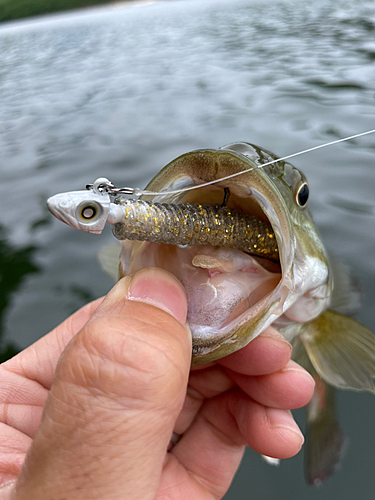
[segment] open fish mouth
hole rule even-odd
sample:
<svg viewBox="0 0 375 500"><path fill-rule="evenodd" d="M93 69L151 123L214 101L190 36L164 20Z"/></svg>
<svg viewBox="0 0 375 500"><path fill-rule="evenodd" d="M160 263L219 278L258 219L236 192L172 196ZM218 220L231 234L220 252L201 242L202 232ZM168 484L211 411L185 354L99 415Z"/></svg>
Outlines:
<svg viewBox="0 0 375 500"><path fill-rule="evenodd" d="M147 189L159 188L161 194L153 198L153 202L170 203L222 205L225 192L225 203L228 208L253 216L272 227L277 243L280 259L272 260L254 255L251 248L245 251L221 247L196 244L185 247L174 245L145 242L123 242L121 261L121 275L146 267L161 267L175 275L183 284L188 300L188 321L193 337L193 350L196 360L203 355L206 362L208 354L236 342L236 349L240 347L239 334L244 337L243 346L256 336L277 317L282 313L289 288L285 286L290 279L290 265L293 249L292 239L288 214L276 189L269 182L264 172L256 171L224 183L183 193L177 196L164 195L157 182L151 182ZM219 179L223 172L248 168L242 155L219 150L189 153L186 158L190 171L186 167L184 157L180 157L162 171L162 176L180 169L183 175L171 176L172 181L162 187L167 190L190 186L211 180L214 171ZM214 358L222 356L213 353Z"/></svg>

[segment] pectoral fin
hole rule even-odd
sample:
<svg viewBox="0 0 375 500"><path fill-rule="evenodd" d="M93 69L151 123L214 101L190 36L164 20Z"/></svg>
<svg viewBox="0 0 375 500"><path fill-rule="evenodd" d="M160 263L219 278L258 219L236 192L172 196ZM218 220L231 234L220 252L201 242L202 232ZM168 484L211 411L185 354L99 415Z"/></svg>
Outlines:
<svg viewBox="0 0 375 500"><path fill-rule="evenodd" d="M119 278L119 257L121 249L121 244L117 243L111 243L104 246L99 250L97 256L101 267L106 274L115 282L117 282Z"/></svg>
<svg viewBox="0 0 375 500"><path fill-rule="evenodd" d="M299 337L304 346L313 365L318 374L329 384L340 389L348 389L358 391L367 391L375 394L373 379L375 375L375 336L367 327L348 317L333 311L326 311L324 314L304 325Z"/></svg>

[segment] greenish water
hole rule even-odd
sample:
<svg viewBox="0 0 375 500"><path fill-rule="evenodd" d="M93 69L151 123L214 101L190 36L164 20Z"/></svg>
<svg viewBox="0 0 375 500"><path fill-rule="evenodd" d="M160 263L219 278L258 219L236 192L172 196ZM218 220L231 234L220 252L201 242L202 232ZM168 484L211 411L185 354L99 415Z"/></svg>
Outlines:
<svg viewBox="0 0 375 500"><path fill-rule="evenodd" d="M0 22L3 22L17 19L46 14L72 9L77 9L100 4L113 3L113 0L34 0L31 2L27 0L1 0L0 5Z"/></svg>
<svg viewBox="0 0 375 500"><path fill-rule="evenodd" d="M164 164L185 151L243 140L259 144L281 156L331 140L375 128L375 6L373 2L319 1L186 1L162 3L146 7L111 7L7 24L0 26L0 147L1 197L0 268L1 272L0 321L3 356L32 343L84 303L107 292L112 283L100 270L95 257L99 248L113 239L108 229L101 237L74 231L51 217L45 208L45 199L58 192L80 189L100 176L106 176L117 185L144 186ZM311 209L328 249L348 265L362 289L362 306L357 318L375 331L374 299L375 295L375 136L369 136L299 157L293 163L305 172L311 187ZM318 490L307 487L303 480L303 454L283 462L277 470L264 464L249 450L226 499L246 499L254 496L264 499L372 499L374 494L375 398L369 394L339 393L340 425L351 440L342 468ZM303 412L297 414L303 426Z"/></svg>

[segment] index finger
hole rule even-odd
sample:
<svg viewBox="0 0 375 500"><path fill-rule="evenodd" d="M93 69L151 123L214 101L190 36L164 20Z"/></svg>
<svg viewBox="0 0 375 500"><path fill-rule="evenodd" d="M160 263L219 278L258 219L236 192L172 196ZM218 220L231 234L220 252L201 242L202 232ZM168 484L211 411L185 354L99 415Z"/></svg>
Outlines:
<svg viewBox="0 0 375 500"><path fill-rule="evenodd" d="M72 315L50 332L41 338L33 344L3 364L4 368L12 372L20 375L37 382L47 389L50 389L59 357L69 342L91 317L96 309L104 299L104 296L87 304Z"/></svg>
<svg viewBox="0 0 375 500"><path fill-rule="evenodd" d="M292 347L276 329L272 327L268 327L256 338L243 348L217 361L221 365L234 371L242 374L255 376L268 374L276 372L284 368L290 359L292 352Z"/></svg>

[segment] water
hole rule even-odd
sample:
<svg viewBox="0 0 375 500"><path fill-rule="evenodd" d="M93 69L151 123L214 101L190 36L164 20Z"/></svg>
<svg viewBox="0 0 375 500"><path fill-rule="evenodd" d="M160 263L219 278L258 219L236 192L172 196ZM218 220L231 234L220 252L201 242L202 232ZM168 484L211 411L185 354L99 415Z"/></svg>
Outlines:
<svg viewBox="0 0 375 500"><path fill-rule="evenodd" d="M109 232L100 237L75 231L53 219L45 209L45 199L58 192L82 188L101 175L109 178L117 185L143 186L163 165L181 153L200 147L216 147L237 140L253 141L281 156L331 140L375 128L375 4L370 1L228 1L173 1L140 7L114 6L0 25L0 125L1 213L0 258L3 279L0 295L1 331L9 352L30 344L87 301L107 292L112 282L99 270L95 256L98 249L112 238ZM373 303L375 295L375 136L368 136L296 158L294 163L306 173L311 187L311 207L327 247L349 266L362 287L363 306L357 318L375 330ZM339 399L340 422L351 443L342 469L319 490L304 486L302 454L273 470L264 464L249 450L226 499L266 498L270 500L290 499L373 498L375 479L373 472L375 398L367 394L341 393Z"/></svg>

